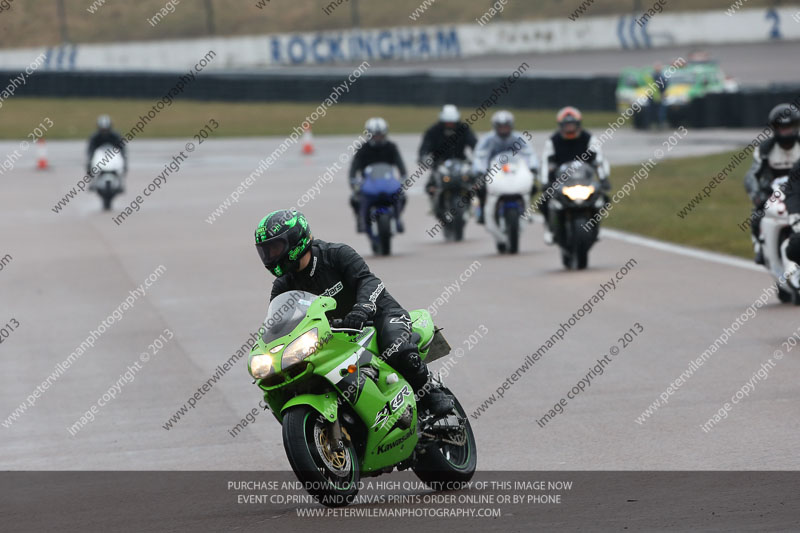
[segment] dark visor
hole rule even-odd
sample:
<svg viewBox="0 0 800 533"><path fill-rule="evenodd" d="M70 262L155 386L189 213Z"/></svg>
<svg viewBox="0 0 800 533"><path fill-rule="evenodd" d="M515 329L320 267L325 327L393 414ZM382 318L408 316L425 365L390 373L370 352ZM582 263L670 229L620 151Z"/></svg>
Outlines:
<svg viewBox="0 0 800 533"><path fill-rule="evenodd" d="M277 236L273 238L256 245L260 258L265 265L272 264L279 260L281 258L288 248L288 242L284 236Z"/></svg>

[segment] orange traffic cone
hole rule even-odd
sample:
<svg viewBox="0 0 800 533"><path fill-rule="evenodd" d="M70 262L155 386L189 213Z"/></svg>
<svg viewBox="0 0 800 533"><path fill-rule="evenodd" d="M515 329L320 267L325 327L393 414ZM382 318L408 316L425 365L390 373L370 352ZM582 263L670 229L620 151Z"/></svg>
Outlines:
<svg viewBox="0 0 800 533"><path fill-rule="evenodd" d="M44 138L39 138L37 141L38 154L37 161L37 168L41 170L45 170L49 168L47 157L47 153L46 146Z"/></svg>
<svg viewBox="0 0 800 533"><path fill-rule="evenodd" d="M313 142L313 138L312 133L310 127L306 127L303 136L302 153L306 155L311 155L314 151Z"/></svg>

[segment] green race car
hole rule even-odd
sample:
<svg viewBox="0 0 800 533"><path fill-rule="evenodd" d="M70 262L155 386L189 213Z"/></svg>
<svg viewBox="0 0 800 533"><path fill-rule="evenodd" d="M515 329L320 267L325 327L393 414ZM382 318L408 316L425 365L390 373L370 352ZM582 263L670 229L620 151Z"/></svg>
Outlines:
<svg viewBox="0 0 800 533"><path fill-rule="evenodd" d="M666 118L672 128L684 124L690 101L710 93L733 92L738 91L738 84L730 78L726 77L717 63L702 56L695 56L683 67L669 74L667 86L662 95L659 90L648 90L649 86L655 88L652 68L626 68L621 73L616 92L618 108L620 114L632 106L636 112L633 117L633 124L636 129L648 129L651 124L658 121L658 114L652 103L660 104L663 96L663 104L666 108Z"/></svg>

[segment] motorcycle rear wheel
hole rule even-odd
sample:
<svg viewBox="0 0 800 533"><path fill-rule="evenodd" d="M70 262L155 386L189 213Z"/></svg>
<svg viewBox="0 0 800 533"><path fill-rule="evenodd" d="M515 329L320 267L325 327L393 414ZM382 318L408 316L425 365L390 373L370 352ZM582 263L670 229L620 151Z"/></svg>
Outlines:
<svg viewBox="0 0 800 533"><path fill-rule="evenodd" d="M420 455L416 463L412 468L419 479L434 490L458 490L472 478L475 472L477 464L477 451L475 438L466 413L456 397L448 389L442 388L444 392L450 394L454 401L453 414L435 424L444 423L455 414L464 421L464 427L461 433L455 436L457 441L463 442L460 446L447 442L437 441L427 447L426 453Z"/></svg>

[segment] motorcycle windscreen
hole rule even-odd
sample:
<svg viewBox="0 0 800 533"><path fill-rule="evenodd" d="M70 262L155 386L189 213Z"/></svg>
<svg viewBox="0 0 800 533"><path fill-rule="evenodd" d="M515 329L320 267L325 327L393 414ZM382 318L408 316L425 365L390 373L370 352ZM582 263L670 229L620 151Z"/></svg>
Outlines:
<svg viewBox="0 0 800 533"><path fill-rule="evenodd" d="M94 151L91 158L91 166L96 173L105 172L110 172L121 173L124 168L124 159L120 150L109 144L103 144Z"/></svg>
<svg viewBox="0 0 800 533"><path fill-rule="evenodd" d="M262 334L263 343L269 343L291 332L304 319L311 304L319 296L303 291L289 291L276 296L270 304L264 324L264 330Z"/></svg>
<svg viewBox="0 0 800 533"><path fill-rule="evenodd" d="M362 183L360 191L362 195L368 198L391 197L400 191L402 187L401 183L394 177L388 178L375 178L367 179Z"/></svg>
<svg viewBox="0 0 800 533"><path fill-rule="evenodd" d="M364 173L364 178L360 190L361 194L369 198L390 197L400 191L402 185L396 176L392 166L384 163L379 163L368 166Z"/></svg>
<svg viewBox="0 0 800 533"><path fill-rule="evenodd" d="M585 164L576 165L574 169L570 169L567 164L560 166L557 172L557 185L555 188L558 190L576 185L587 186L594 185L596 178L596 172L592 166Z"/></svg>

